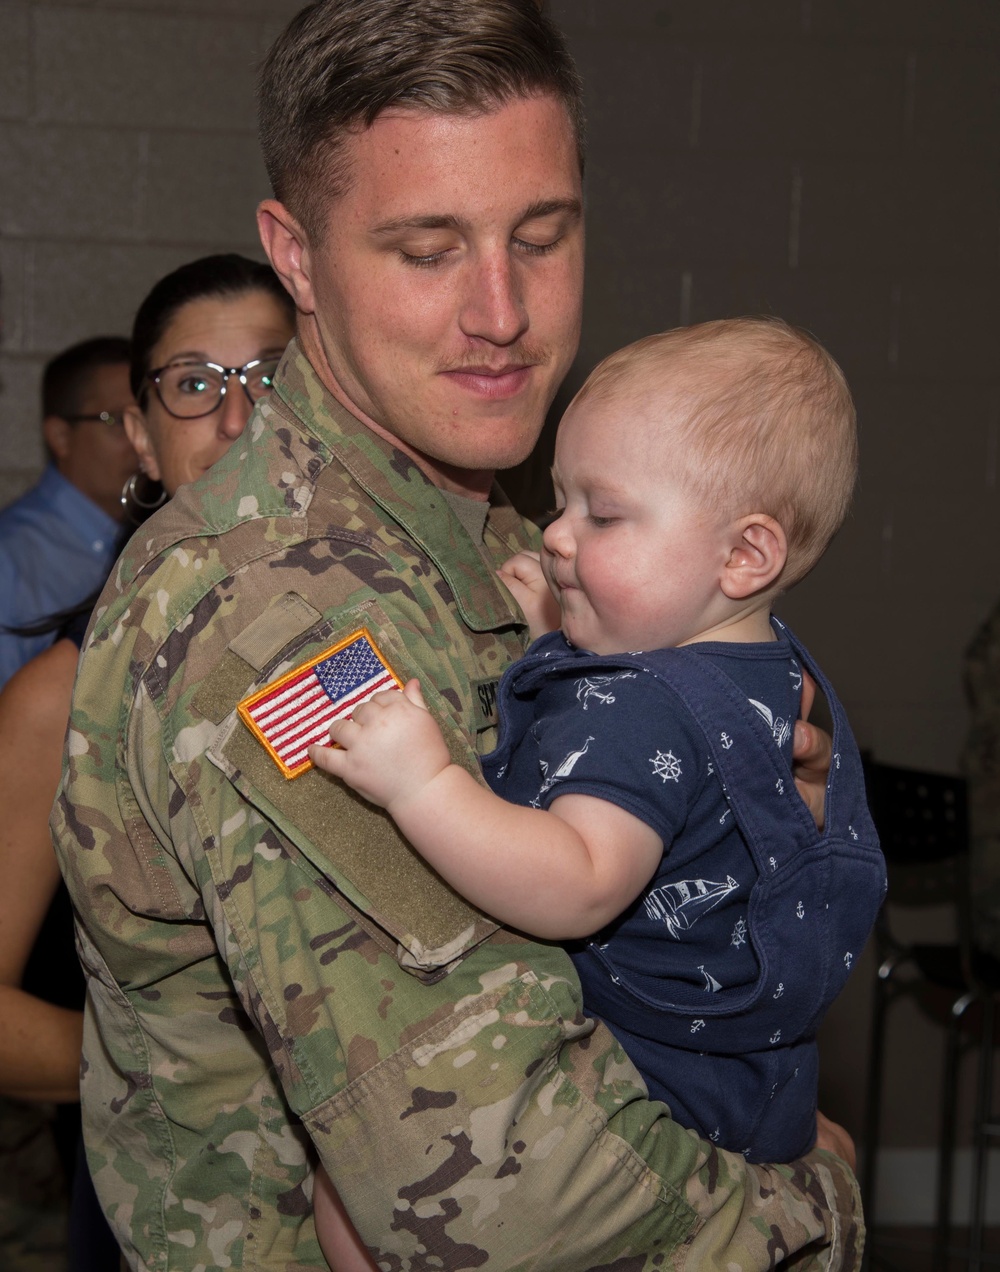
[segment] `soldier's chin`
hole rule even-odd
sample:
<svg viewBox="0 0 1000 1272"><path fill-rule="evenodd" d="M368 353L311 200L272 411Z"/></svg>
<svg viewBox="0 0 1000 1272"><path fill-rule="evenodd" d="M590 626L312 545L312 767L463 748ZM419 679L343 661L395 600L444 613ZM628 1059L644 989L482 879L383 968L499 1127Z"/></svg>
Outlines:
<svg viewBox="0 0 1000 1272"><path fill-rule="evenodd" d="M532 426L502 439L496 439L490 450L490 458L488 463L481 463L478 467L501 471L513 468L527 460L534 450L541 432L541 421L537 427Z"/></svg>

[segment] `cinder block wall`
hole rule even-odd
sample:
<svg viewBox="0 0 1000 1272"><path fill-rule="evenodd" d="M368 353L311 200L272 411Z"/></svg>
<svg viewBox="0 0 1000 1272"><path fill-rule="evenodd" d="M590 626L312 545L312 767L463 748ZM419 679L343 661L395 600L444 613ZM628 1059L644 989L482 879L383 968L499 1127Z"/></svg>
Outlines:
<svg viewBox="0 0 1000 1272"><path fill-rule="evenodd" d="M590 123L588 284L584 344L563 400L598 358L632 338L682 322L745 312L774 312L812 329L842 362L856 392L862 420L862 485L852 519L821 566L786 602L783 609L839 686L862 742L885 760L953 771L966 722L958 677L961 650L1000 590L997 455L1000 426L999 321L995 307L1000 271L999 7L995 0L547 0L585 72ZM0 0L5 57L0 83L0 502L24 490L41 468L36 385L44 358L71 341L102 331L127 330L135 304L160 273L203 252L235 248L256 254L253 205L267 190L253 135L253 67L298 0ZM862 963L823 1040L827 1110L859 1130L869 969ZM914 1018L889 1059L908 1080L894 1083L888 1139L897 1145L933 1142L937 1036ZM536 465L511 477L527 508L548 506L545 447Z"/></svg>
<svg viewBox="0 0 1000 1272"><path fill-rule="evenodd" d="M34 480L42 466L38 399L39 373L46 358L66 345L94 334L128 332L135 308L152 283L171 268L207 252L233 249L260 256L253 207L269 191L256 146L253 100L254 68L273 37L300 5L296 0L129 0L11 3L0 0L4 71L0 75L0 381L0 504L16 496Z"/></svg>

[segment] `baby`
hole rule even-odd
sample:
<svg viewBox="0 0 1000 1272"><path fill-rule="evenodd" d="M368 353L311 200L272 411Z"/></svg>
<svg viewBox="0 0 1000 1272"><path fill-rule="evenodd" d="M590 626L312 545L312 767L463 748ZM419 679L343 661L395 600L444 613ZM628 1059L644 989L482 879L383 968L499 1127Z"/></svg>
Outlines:
<svg viewBox="0 0 1000 1272"><path fill-rule="evenodd" d="M540 561L521 553L500 571L539 638L500 683L500 745L482 764L490 790L453 762L415 682L376 698L330 730L334 748L311 747L312 761L388 811L408 840L459 893L506 924L538 937L568 943L582 983L585 1008L608 1024L642 1073L652 1096L667 1101L677 1121L754 1161L789 1161L811 1150L816 1135L817 1027L864 945L884 892L884 866L865 802L860 760L838 700L801 645L770 613L773 600L812 569L845 516L857 473L856 413L841 370L817 341L775 319L741 319L707 323L650 337L610 356L591 375L560 422L553 472L558 514L545 531ZM791 779L791 736L799 712L803 667L818 681L832 710L834 746L823 832L818 832Z"/></svg>

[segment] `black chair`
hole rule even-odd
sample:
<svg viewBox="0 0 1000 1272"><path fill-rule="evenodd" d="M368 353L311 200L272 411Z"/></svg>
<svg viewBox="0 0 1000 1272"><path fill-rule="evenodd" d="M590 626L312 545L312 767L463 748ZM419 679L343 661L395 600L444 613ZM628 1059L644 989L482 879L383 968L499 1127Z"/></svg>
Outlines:
<svg viewBox="0 0 1000 1272"><path fill-rule="evenodd" d="M904 996L925 994L930 987L950 997L941 1101L934 1259L935 1272L943 1272L947 1266L952 1220L952 1189L958 1074L963 1051L971 1044L963 1025L971 1005L982 997L969 977L968 958L961 944L906 943L893 934L888 907L928 907L952 902L959 929L968 847L966 785L962 779L870 762L864 766L869 804L887 862L889 879L888 903L879 914L875 930L878 970L875 980L865 1122L865 1166L861 1189L866 1215L873 1216L882 1102L884 1046L890 1006ZM880 1264L870 1245L865 1257L866 1269ZM976 1188L985 1197L985 1176ZM992 1055L992 1046L983 1047L983 1057Z"/></svg>

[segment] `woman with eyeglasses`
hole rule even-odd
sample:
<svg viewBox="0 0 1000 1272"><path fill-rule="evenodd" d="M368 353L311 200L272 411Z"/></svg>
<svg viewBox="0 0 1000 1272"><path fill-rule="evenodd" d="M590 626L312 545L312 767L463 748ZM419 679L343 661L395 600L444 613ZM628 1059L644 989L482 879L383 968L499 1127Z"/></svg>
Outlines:
<svg viewBox="0 0 1000 1272"><path fill-rule="evenodd" d="M60 882L48 829L48 815L58 784L75 670L92 600L65 627L66 636L22 667L0 693L0 879L0 1094L24 1101L77 1102L82 1028L83 982L74 952L70 909ZM126 410L125 426L142 470L127 483L122 499L134 523L212 466L243 433L255 402L268 392L275 367L294 330L294 306L270 267L234 254L206 257L181 267L158 282L138 309L133 330L130 378L137 405ZM99 1237L87 1225L92 1213L76 1188L69 1265L76 1271L102 1268ZM66 1002L66 981L78 980L75 1007L58 1006L44 997L47 983L64 991L49 997Z"/></svg>
<svg viewBox="0 0 1000 1272"><path fill-rule="evenodd" d="M156 284L137 312L132 335L131 388L138 404L126 410L125 426L145 477L161 485L163 500L207 471L243 432L255 401L269 391L274 371L291 335L294 313L291 300L270 267L236 256L210 257L183 267ZM126 511L147 507L153 500L133 480L125 490Z"/></svg>

